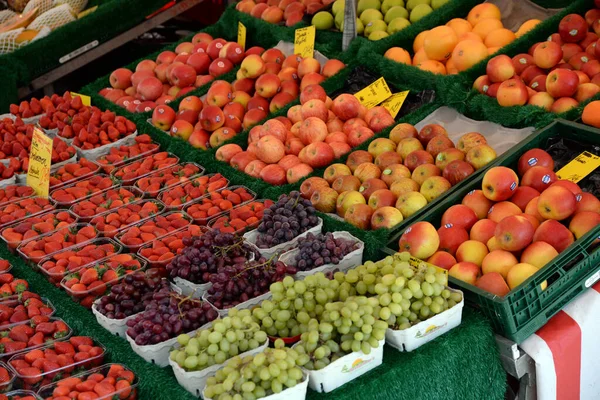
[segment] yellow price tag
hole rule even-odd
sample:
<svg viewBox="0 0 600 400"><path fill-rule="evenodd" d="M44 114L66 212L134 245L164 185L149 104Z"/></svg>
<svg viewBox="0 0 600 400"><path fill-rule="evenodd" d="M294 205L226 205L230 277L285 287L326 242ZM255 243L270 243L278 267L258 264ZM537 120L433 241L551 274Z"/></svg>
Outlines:
<svg viewBox="0 0 600 400"><path fill-rule="evenodd" d="M238 22L238 28L237 43L241 46L243 50L245 50L246 42L246 35L247 31L245 26L242 22Z"/></svg>
<svg viewBox="0 0 600 400"><path fill-rule="evenodd" d="M32 187L38 197L48 198L49 190L49 182L51 163L53 140L46 135L38 128L34 128L29 159L29 163L26 181L27 185Z"/></svg>
<svg viewBox="0 0 600 400"><path fill-rule="evenodd" d="M308 26L310 27L300 28L295 30L294 50L294 54L300 55L303 58L310 58L314 56L314 47L316 32L315 26Z"/></svg>
<svg viewBox="0 0 600 400"><path fill-rule="evenodd" d="M391 91L384 78L382 77L377 80L368 86L353 95L360 101L360 103L369 109L374 107L391 97L392 95Z"/></svg>
<svg viewBox="0 0 600 400"><path fill-rule="evenodd" d="M73 97L77 96L81 97L82 101L82 104L86 106L91 106L91 98L92 97L88 96L73 92L70 92Z"/></svg>
<svg viewBox="0 0 600 400"><path fill-rule="evenodd" d="M568 180L576 183L580 181L597 168L600 167L600 157L586 151L584 151L557 172L556 174L558 178Z"/></svg>
<svg viewBox="0 0 600 400"><path fill-rule="evenodd" d="M82 18L88 15L89 15L97 10L98 6L93 6L95 7L92 7L79 13L77 16L78 19Z"/></svg>
<svg viewBox="0 0 600 400"><path fill-rule="evenodd" d="M398 113L407 97L410 91L405 91L394 94L382 103L382 106L388 110L394 119L398 114Z"/></svg>

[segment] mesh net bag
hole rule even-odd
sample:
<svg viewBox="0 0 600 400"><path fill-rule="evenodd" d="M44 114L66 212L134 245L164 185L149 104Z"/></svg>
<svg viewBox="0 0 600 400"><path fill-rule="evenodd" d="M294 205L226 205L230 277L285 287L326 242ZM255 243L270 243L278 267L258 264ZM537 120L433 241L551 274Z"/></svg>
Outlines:
<svg viewBox="0 0 600 400"><path fill-rule="evenodd" d="M30 0L23 11L24 15L25 14L36 8L38 9L36 15L41 15L46 12L53 8L53 1L51 0Z"/></svg>
<svg viewBox="0 0 600 400"><path fill-rule="evenodd" d="M8 6L15 11L20 13L22 12L29 1L30 0L8 0Z"/></svg>
<svg viewBox="0 0 600 400"><path fill-rule="evenodd" d="M53 0L53 4L55 7L60 5L65 4L69 5L75 14L79 14L81 12L86 8L88 1L89 0Z"/></svg>
<svg viewBox="0 0 600 400"><path fill-rule="evenodd" d="M39 30L45 26L49 27L52 30L64 25L75 20L76 19L70 6L66 4L64 4L50 10L43 14L37 17L28 27L28 29L32 29Z"/></svg>
<svg viewBox="0 0 600 400"><path fill-rule="evenodd" d="M17 29L2 33L0 33L0 54L6 54L12 52L22 45L17 40L19 36L24 30L24 28Z"/></svg>
<svg viewBox="0 0 600 400"><path fill-rule="evenodd" d="M18 14L10 10L0 10L0 25Z"/></svg>

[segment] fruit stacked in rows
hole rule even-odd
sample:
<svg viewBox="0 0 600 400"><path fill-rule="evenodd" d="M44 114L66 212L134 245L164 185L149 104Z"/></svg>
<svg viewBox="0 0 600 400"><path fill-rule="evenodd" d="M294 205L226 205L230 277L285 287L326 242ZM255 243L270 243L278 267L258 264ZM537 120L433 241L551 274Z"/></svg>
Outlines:
<svg viewBox="0 0 600 400"><path fill-rule="evenodd" d="M5 297L11 296L19 294L20 295L25 293L28 289L29 285L26 280L22 279L15 278L13 274L6 272L0 274L0 296Z"/></svg>
<svg viewBox="0 0 600 400"><path fill-rule="evenodd" d="M309 201L302 198L299 192L294 191L289 194L282 194L277 202L263 212L263 219L257 229L256 247L263 249L270 248L283 244L292 240L301 234L318 225L319 221L315 209Z"/></svg>
<svg viewBox="0 0 600 400"><path fill-rule="evenodd" d="M0 234L7 243L10 248L16 248L23 241L31 239L69 225L75 223L75 218L70 212L59 210L55 210L42 215L28 218L20 222L3 229Z"/></svg>
<svg viewBox="0 0 600 400"><path fill-rule="evenodd" d="M298 239L298 252L294 259L294 266L300 271L308 271L329 264L339 264L344 257L354 251L357 247L357 243L347 239L339 238L336 239L332 233L320 234L314 234L310 233L305 237Z"/></svg>
<svg viewBox="0 0 600 400"><path fill-rule="evenodd" d="M196 284L209 283L211 275L221 272L224 268L239 263L243 264L256 256L242 238L231 234L223 233L216 231L209 231L200 236L192 237L183 237L183 243L184 247L179 253L166 267L171 279L180 278Z"/></svg>
<svg viewBox="0 0 600 400"><path fill-rule="evenodd" d="M35 317L28 321L11 326L0 330L1 337L0 342L0 354L6 355L18 352L27 349L39 347L54 341L62 339L70 333L70 328L62 320L54 319L41 315Z"/></svg>
<svg viewBox="0 0 600 400"><path fill-rule="evenodd" d="M136 160L130 163L116 169L111 172L111 176L121 181L122 184L132 185L141 177L175 164L180 160L175 156L167 152L158 152L142 159Z"/></svg>
<svg viewBox="0 0 600 400"><path fill-rule="evenodd" d="M29 101L25 100L21 101L19 105L15 104L10 104L10 113L20 118L30 118L36 116L41 115L40 123L49 121L43 117L47 113L51 113L57 110L67 113L71 115L72 111L77 112L83 105L81 97L77 96L72 96L70 92L67 91L61 96L57 94L53 94L52 96L45 96L41 99L33 98ZM51 129L47 126L40 125L44 128Z"/></svg>
<svg viewBox="0 0 600 400"><path fill-rule="evenodd" d="M163 131L170 131L171 135L187 141L196 148L218 147L244 129L248 129L262 120L270 113L278 111L298 97L299 93L309 85L317 85L343 68L344 64L338 60L333 59L322 65L314 58L303 59L295 55L287 57L279 50L274 48L261 53L247 55L242 62L235 81L231 84L221 79L212 83L204 101L195 96L186 97L181 102L177 113L169 105L162 105L156 108L152 116L152 124Z"/></svg>
<svg viewBox="0 0 600 400"><path fill-rule="evenodd" d="M184 238L191 238L195 236L201 236L206 231L201 226L192 224L181 230L156 239L139 249L138 254L149 262L149 265L164 268L176 255L181 253L185 247L184 242Z"/></svg>
<svg viewBox="0 0 600 400"><path fill-rule="evenodd" d="M205 195L214 192L227 186L229 181L219 173L216 174L204 175L190 180L185 183L161 191L157 198L169 207L181 209L185 205L199 199Z"/></svg>
<svg viewBox="0 0 600 400"><path fill-rule="evenodd" d="M556 113L562 113L595 96L600 90L600 63L597 59L600 55L600 51L597 47L599 29L597 22L600 12L600 8L595 8L585 13L585 18L577 14L569 14L560 21L557 33L551 35L547 41L534 44L527 53L518 54L512 58L506 55L497 56L488 61L485 74L476 80L473 87L482 93L497 99L498 104L502 106L521 106L527 104L535 105Z"/></svg>
<svg viewBox="0 0 600 400"><path fill-rule="evenodd" d="M74 336L63 342L56 342L51 345L22 353L10 359L9 364L16 371L18 379L24 382L23 388L27 390L36 390L43 386L51 383L58 378L67 378L75 371L79 371L99 366L103 362L105 350L90 337L84 336Z"/></svg>
<svg viewBox="0 0 600 400"><path fill-rule="evenodd" d="M71 206L70 211L81 218L90 219L98 215L134 202L140 200L142 196L132 187L123 186L112 188L92 196L89 198L76 203Z"/></svg>
<svg viewBox="0 0 600 400"><path fill-rule="evenodd" d="M420 69L437 74L456 74L468 69L528 32L542 21L534 19L526 20L515 33L503 26L501 11L497 6L491 3L478 4L470 10L466 19L458 18L453 19L444 25L423 31L417 35L413 43L413 57L407 49L393 47L386 51L385 57L397 62L415 66Z"/></svg>
<svg viewBox="0 0 600 400"><path fill-rule="evenodd" d="M377 138L370 143L367 151L361 150L352 152L347 159L346 164L339 163L331 165L324 171L323 178L313 177L307 179L301 186L303 196L310 199L313 205L321 212L336 213L350 223L362 229L392 228L437 198L478 169L482 168L496 157L496 152L488 145L484 136L476 132L471 132L462 136L455 145L444 128L437 124L428 124L418 131L411 125L403 123L394 127L390 133L389 138Z"/></svg>
<svg viewBox="0 0 600 400"><path fill-rule="evenodd" d="M135 186L141 190L147 195L152 197L156 197L160 191L166 188L174 186L187 181L191 178L201 174L204 169L193 163L180 163L151 174L136 181Z"/></svg>
<svg viewBox="0 0 600 400"><path fill-rule="evenodd" d="M271 200L262 200L252 201L246 204L237 206L222 216L211 221L208 226L213 229L217 229L224 233L232 233L241 234L248 230L255 228L262 221L264 210L275 203Z"/></svg>
<svg viewBox="0 0 600 400"><path fill-rule="evenodd" d="M300 97L300 105L293 106L288 110L287 117L280 117L267 121L263 125L254 127L249 133L248 146L246 151L236 144L228 144L217 152L216 158L226 162L249 175L263 180L274 185L296 182L312 172L316 168L322 168L372 137L386 128L395 124L394 119L385 107L374 107L368 110L354 95L342 94L331 100L321 86L311 85L302 90Z"/></svg>
<svg viewBox="0 0 600 400"><path fill-rule="evenodd" d="M582 191L577 184L566 180L559 180L554 172L554 163L552 157L542 149L533 149L526 152L520 157L517 168L518 173L507 167L493 167L484 175L480 190L471 191L463 199L462 204L453 205L443 213L438 231L430 222L419 222L408 228L399 240L400 249L409 251L413 255L449 270L450 275L497 295L504 296L532 276L566 249L575 241L600 224L600 201L593 195ZM540 287L546 288L546 281Z"/></svg>
<svg viewBox="0 0 600 400"><path fill-rule="evenodd" d="M89 223L93 226L106 237L113 237L122 229L129 227L142 220L155 215L162 211L163 205L159 202L151 199L149 200L143 200L125 205L113 211L99 215L93 218Z"/></svg>
<svg viewBox="0 0 600 400"><path fill-rule="evenodd" d="M188 42L182 42L172 51L167 50L160 53L155 61L147 59L138 63L134 71L124 68L120 68L114 71L109 78L111 87L100 90L100 95L131 112L146 112L152 110L158 105L164 105L185 94L210 82L214 79L230 71L244 59L245 55L257 52L262 54L263 48L251 48L246 51L235 42L228 42L220 37L215 39L207 33L198 33Z"/></svg>
<svg viewBox="0 0 600 400"><path fill-rule="evenodd" d="M45 387L40 390L39 395L48 400L85 399L106 399L137 400L136 377L133 372L118 364L108 364L101 367L60 380L53 384Z"/></svg>
<svg viewBox="0 0 600 400"><path fill-rule="evenodd" d="M36 263L40 261L43 257L88 241L98 236L98 231L92 226L88 224L73 224L75 225L66 226L55 231L36 238L31 239L19 246L18 250L23 257Z"/></svg>
<svg viewBox="0 0 600 400"><path fill-rule="evenodd" d="M47 199L33 197L31 198L27 198L20 201L8 204L0 207L0 226L5 226L12 223L17 222L29 216L54 209L54 205Z"/></svg>
<svg viewBox="0 0 600 400"><path fill-rule="evenodd" d="M39 266L42 271L48 278L52 282L58 285L66 273L70 272L74 272L80 269L84 266L89 265L105 258L113 255L121 249L106 239L95 239L92 243L55 253L40 262Z"/></svg>
<svg viewBox="0 0 600 400"><path fill-rule="evenodd" d="M133 250L137 250L143 245L154 241L158 238L183 228L191 223L190 217L182 212L172 212L162 215L158 215L139 224L130 227L125 231L116 236L116 240L128 248Z"/></svg>
<svg viewBox="0 0 600 400"><path fill-rule="evenodd" d="M10 390L10 386L9 386L14 376L14 374L9 369L4 366L4 364L0 364L0 391L5 392L6 392ZM0 395L0 399L2 399L2 395Z"/></svg>
<svg viewBox="0 0 600 400"><path fill-rule="evenodd" d="M0 326L3 326L19 322L27 321L38 315L46 316L50 317L54 314L55 310L51 304L45 302L38 296L28 298L24 300L18 296L18 297L8 298L0 301Z"/></svg>
<svg viewBox="0 0 600 400"><path fill-rule="evenodd" d="M222 364L229 359L245 352L253 350L265 344L268 340L267 335L252 318L250 310L242 310L232 309L228 315L221 321L215 321L211 328L199 330L194 336L185 334L177 336L179 347L170 352L170 359L176 363L187 372L200 371L214 365Z"/></svg>
<svg viewBox="0 0 600 400"><path fill-rule="evenodd" d="M153 298L142 313L127 321L128 328L126 334L139 346L157 344L186 333L193 331L214 320L218 317L218 313L209 303L179 296L172 292L155 292Z"/></svg>
<svg viewBox="0 0 600 400"><path fill-rule="evenodd" d="M135 136L135 143L132 145L124 145L117 147L111 147L109 153L98 158L96 161L103 169L104 173L110 173L114 169L128 162L144 156L147 156L157 151L160 146L152 141L149 135L145 134Z"/></svg>
<svg viewBox="0 0 600 400"><path fill-rule="evenodd" d="M55 190L50 193L50 198L60 204L70 205L89 196L103 191L115 185L114 184L110 177L103 174L99 174Z"/></svg>
<svg viewBox="0 0 600 400"><path fill-rule="evenodd" d="M0 205L15 201L23 198L33 196L34 192L32 188L28 186L24 185L8 185L0 189Z"/></svg>
<svg viewBox="0 0 600 400"><path fill-rule="evenodd" d="M241 186L236 188L228 188L220 189L214 192L210 192L198 202L186 207L186 211L195 221L206 223L209 219L221 214L226 211L230 210L234 207L251 200L254 199L255 195L249 192L247 188Z"/></svg>
<svg viewBox="0 0 600 400"><path fill-rule="evenodd" d="M50 188L53 188L70 183L76 180L83 179L95 174L99 171L100 167L92 161L88 160L85 158L81 158L80 160L75 162L66 164L51 173L50 178Z"/></svg>
<svg viewBox="0 0 600 400"><path fill-rule="evenodd" d="M128 275L120 282L112 286L109 293L100 298L96 308L98 312L110 319L123 319L144 311L146 307L152 299L154 293L161 292L166 293L170 292L170 286L167 280L163 279L160 275L160 270L152 268L144 272L138 271Z"/></svg>
<svg viewBox="0 0 600 400"><path fill-rule="evenodd" d="M61 282L61 286L76 300L84 307L90 308L95 300L102 295L114 284L120 280L125 275L131 274L139 270L144 266L143 262L134 255L128 254L118 254L110 257L94 266L84 267L73 273L66 275Z"/></svg>

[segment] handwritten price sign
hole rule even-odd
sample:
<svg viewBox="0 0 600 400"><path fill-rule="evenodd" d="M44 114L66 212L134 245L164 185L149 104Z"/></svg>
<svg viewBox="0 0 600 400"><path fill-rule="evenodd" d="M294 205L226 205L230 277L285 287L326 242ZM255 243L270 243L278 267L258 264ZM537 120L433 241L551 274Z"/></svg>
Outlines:
<svg viewBox="0 0 600 400"><path fill-rule="evenodd" d="M241 22L238 22L238 30L237 43L241 46L243 50L245 50L246 42L246 35L247 33L245 25Z"/></svg>
<svg viewBox="0 0 600 400"><path fill-rule="evenodd" d="M27 185L33 188L35 192L39 197L48 198L49 190L49 182L53 141L40 130L35 127L34 130L31 145L31 150L29 160L29 164L26 181Z"/></svg>
<svg viewBox="0 0 600 400"><path fill-rule="evenodd" d="M395 118L400 110L409 93L408 89L407 91L396 93L383 102L381 105L388 110L393 118Z"/></svg>
<svg viewBox="0 0 600 400"><path fill-rule="evenodd" d="M311 27L300 28L295 31L294 50L294 54L300 55L303 58L312 58L314 55L314 47L316 32L315 26L309 26Z"/></svg>
<svg viewBox="0 0 600 400"><path fill-rule="evenodd" d="M391 91L384 78L382 77L377 80L368 86L358 92L354 95L360 102L363 105L369 109L376 106L387 99L392 96Z"/></svg>
<svg viewBox="0 0 600 400"><path fill-rule="evenodd" d="M584 151L558 171L556 174L559 179L569 180L575 183L580 181L600 166L600 157L586 151Z"/></svg>

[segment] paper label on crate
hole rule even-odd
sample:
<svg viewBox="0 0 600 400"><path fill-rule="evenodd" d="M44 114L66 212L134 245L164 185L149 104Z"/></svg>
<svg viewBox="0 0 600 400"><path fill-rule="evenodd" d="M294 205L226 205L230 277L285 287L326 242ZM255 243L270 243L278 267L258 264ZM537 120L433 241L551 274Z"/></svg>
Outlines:
<svg viewBox="0 0 600 400"><path fill-rule="evenodd" d="M75 97L76 96L81 97L82 101L82 104L86 106L91 106L91 97L74 92L70 92L71 95Z"/></svg>
<svg viewBox="0 0 600 400"><path fill-rule="evenodd" d="M409 93L409 90L397 93L396 93L391 96L386 100L381 105L388 110L393 118L395 118L401 108L407 97Z"/></svg>
<svg viewBox="0 0 600 400"><path fill-rule="evenodd" d="M377 80L368 86L353 95L360 101L360 103L369 109L374 107L391 97L392 95L391 91L384 78L382 77Z"/></svg>
<svg viewBox="0 0 600 400"><path fill-rule="evenodd" d="M237 42L242 48L244 51L246 48L246 37L247 31L245 26L242 22L238 22L238 27Z"/></svg>
<svg viewBox="0 0 600 400"><path fill-rule="evenodd" d="M49 182L51 163L53 140L46 135L38 128L34 128L29 159L29 163L26 181L27 185L33 188L38 197L48 198L49 190Z"/></svg>
<svg viewBox="0 0 600 400"><path fill-rule="evenodd" d="M310 58L314 56L314 47L316 32L315 26L308 26L310 27L300 28L295 30L294 49L294 54L300 55L303 58Z"/></svg>
<svg viewBox="0 0 600 400"><path fill-rule="evenodd" d="M571 181L575 183L579 182L592 172L597 168L600 167L600 156L595 155L585 150L557 172L556 174L558 178Z"/></svg>
<svg viewBox="0 0 600 400"><path fill-rule="evenodd" d="M95 12L98 8L98 6L95 6L81 12L77 15L77 18L80 19Z"/></svg>

